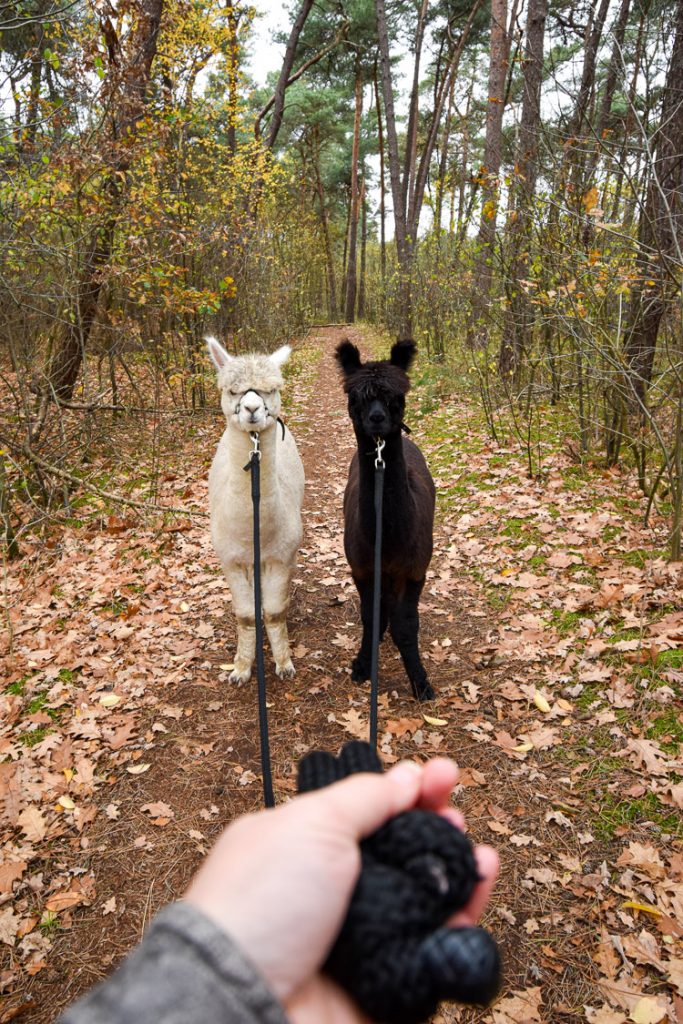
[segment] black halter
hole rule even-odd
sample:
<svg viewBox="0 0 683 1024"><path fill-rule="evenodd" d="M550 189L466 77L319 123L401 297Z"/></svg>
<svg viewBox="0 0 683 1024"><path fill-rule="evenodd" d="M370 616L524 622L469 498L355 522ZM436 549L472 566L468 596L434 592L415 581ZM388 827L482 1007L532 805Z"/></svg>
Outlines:
<svg viewBox="0 0 683 1024"><path fill-rule="evenodd" d="M234 415L239 415L241 408L241 404L248 393L252 392L258 396L261 400L263 402L267 418L272 418L272 414L263 396L254 388L249 388L241 394L234 411ZM277 415L276 420L282 427L282 438L285 439L285 424L281 417Z"/></svg>

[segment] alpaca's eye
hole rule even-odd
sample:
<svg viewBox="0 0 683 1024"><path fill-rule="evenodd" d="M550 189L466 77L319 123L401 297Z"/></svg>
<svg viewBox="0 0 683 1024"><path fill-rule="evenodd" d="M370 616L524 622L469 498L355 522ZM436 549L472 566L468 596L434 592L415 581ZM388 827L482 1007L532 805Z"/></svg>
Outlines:
<svg viewBox="0 0 683 1024"><path fill-rule="evenodd" d="M241 392L230 389L230 393L233 397L237 397L241 394L239 393Z"/></svg>

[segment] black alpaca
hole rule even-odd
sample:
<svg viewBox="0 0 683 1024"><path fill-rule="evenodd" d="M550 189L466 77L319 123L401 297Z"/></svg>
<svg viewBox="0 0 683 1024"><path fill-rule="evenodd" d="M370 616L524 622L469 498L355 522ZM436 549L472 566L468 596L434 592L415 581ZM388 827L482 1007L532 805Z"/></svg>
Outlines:
<svg viewBox="0 0 683 1024"><path fill-rule="evenodd" d="M389 360L361 362L359 349L346 339L337 347L336 356L342 370L349 411L359 447L351 462L344 499L345 551L360 598L363 633L360 650L352 664L352 678L359 682L369 678L371 661L373 569L375 526L374 497L374 465L377 437L385 441L383 456L386 465L384 482L380 638L389 624L391 635L401 655L416 698L422 701L433 699L434 693L421 660L418 647L419 618L418 604L432 553L435 487L422 453L414 443L402 436L405 396L410 386L407 372L414 358L416 347L411 340L399 341L393 346Z"/></svg>

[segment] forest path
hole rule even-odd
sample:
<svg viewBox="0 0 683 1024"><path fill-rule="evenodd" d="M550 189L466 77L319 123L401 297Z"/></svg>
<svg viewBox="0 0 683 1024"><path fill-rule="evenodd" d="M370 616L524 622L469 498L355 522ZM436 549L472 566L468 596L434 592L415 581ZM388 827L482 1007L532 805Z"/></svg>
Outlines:
<svg viewBox="0 0 683 1024"><path fill-rule="evenodd" d="M10 1008L25 1004L24 1020L52 1022L60 1008L103 975L139 938L152 913L182 892L200 857L229 820L261 806L255 681L238 688L227 682L236 634L224 582L211 551L207 520L196 520L156 536L157 556L149 538L94 537L78 543L79 582L69 583L67 569L77 556L67 543L61 557L63 589L105 586L102 579L116 571L119 588L136 588L137 604L100 627L84 621L76 601L65 636L95 661L79 660L85 689L97 710L87 729L73 725L66 731L90 744L92 810L70 829L58 823L42 855L48 889L19 912L43 907L46 894L78 891L82 897L58 913L60 928L41 929L45 947L28 948L29 966L12 995ZM590 831L596 808L577 796L576 782L590 770L591 746L567 753L582 728L590 734L592 722L564 698L553 699L542 671L544 652L557 640L527 608L515 619L503 603L495 613L477 563L490 564L487 548L470 533L476 514L459 509L457 501L471 498L473 453L488 444L460 407L426 399L420 383L409 399L406 417L431 466L439 488L434 555L421 606L421 650L438 698L427 706L417 706L393 643L383 643L380 666L380 743L385 761L443 753L462 765L462 783L456 795L475 841L493 841L501 851L502 873L487 921L504 948L506 988L517 989L492 1012L445 1007L435 1019L442 1024L462 1020L509 1021L585 1021L584 1005L601 1006L606 995L588 951L602 927L614 924L615 896L609 891L606 864L621 849ZM289 619L297 673L293 681L277 681L266 649L272 760L276 800L294 792L296 760L313 745L335 750L349 737L363 735L368 719L368 686L353 685L347 669L360 637L358 603L343 552L342 494L355 443L334 358L334 347L347 335L369 356L371 340L364 330L327 328L311 332L295 353L285 392L285 411L306 466L305 533L296 571ZM206 477L222 426L218 419L189 437L176 475L171 466L167 487L199 509L206 508ZM510 518L504 481L498 480L488 518L500 535ZM118 707L105 707L110 690L124 698ZM66 646L56 654L56 664L68 664ZM76 760L76 781L90 770ZM615 1015L594 1020L619 1024Z"/></svg>

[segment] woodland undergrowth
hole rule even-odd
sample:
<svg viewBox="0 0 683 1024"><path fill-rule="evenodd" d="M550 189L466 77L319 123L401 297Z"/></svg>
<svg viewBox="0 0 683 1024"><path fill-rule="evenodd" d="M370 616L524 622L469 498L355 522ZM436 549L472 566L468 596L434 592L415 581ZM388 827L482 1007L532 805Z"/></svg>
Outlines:
<svg viewBox="0 0 683 1024"><path fill-rule="evenodd" d="M683 810L683 653L682 568L666 559L667 515L645 507L632 471L579 459L560 410L542 411L530 476L528 442L502 410L494 440L469 381L420 359L406 416L435 476L438 496L435 552L421 610L424 659L439 691L434 707L419 710L406 694L391 650L382 655L387 684L380 708L380 745L385 762L440 753L456 757L463 769L457 796L477 840L500 848L504 871L487 921L503 944L507 989L490 1012L444 1009L436 1021L483 1020L494 1023L577 1020L601 1024L679 1019L682 1010ZM151 909L173 895L226 819L259 805L255 726L249 688L229 689L225 631L226 584L211 553L205 514L208 465L222 425L218 409L178 417L170 403L154 418L111 418L90 449L87 486L70 485L68 512L22 539L22 557L6 565L0 787L5 812L2 839L7 856L0 871L0 943L6 959L0 979L11 1012L22 1006L27 1020L51 1020L49 998L65 1001L132 944ZM281 800L293 790L294 761L312 742L333 745L366 732L367 695L350 684L345 664L359 639L354 594L341 546L340 497L353 441L330 355L338 335L314 331L297 350L286 391L286 409L309 468L307 527L294 591L295 657L301 670L291 688L273 695L275 787ZM364 327L354 338L379 354L386 338ZM151 507L116 504L103 493L122 495ZM102 933L113 943L104 961Z"/></svg>

